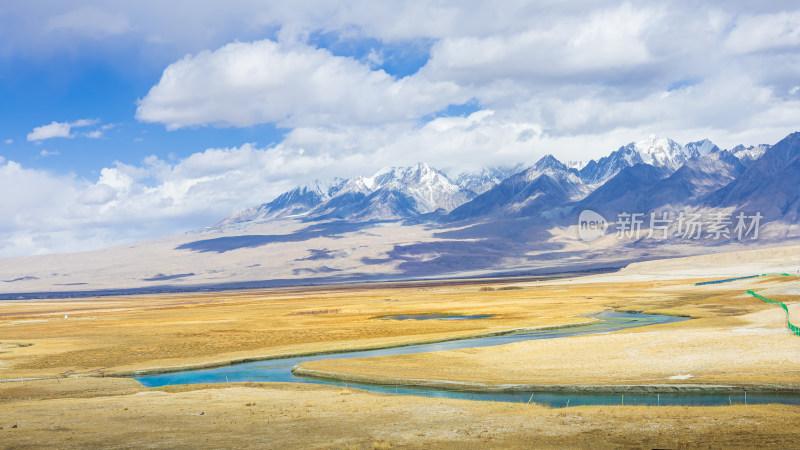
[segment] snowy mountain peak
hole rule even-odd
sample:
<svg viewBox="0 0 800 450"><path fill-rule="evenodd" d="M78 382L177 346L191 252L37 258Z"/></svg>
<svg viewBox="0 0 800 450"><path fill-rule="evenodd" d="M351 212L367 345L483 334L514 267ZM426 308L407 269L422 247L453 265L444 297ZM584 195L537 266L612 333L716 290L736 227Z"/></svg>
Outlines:
<svg viewBox="0 0 800 450"><path fill-rule="evenodd" d="M327 217L366 219L394 219L416 214L426 214L441 209L448 211L471 199L474 195L471 191L462 188L451 181L446 174L425 163L421 162L409 167L391 167L380 169L371 177L355 177L347 180L331 200L322 204L311 213Z"/></svg>
<svg viewBox="0 0 800 450"><path fill-rule="evenodd" d="M549 169L553 170L564 171L568 170L567 166L557 159L551 154L547 154L534 164L534 169L538 171L543 171Z"/></svg>
<svg viewBox="0 0 800 450"><path fill-rule="evenodd" d="M571 160L566 162L565 163L565 164L568 168L578 170L578 171L582 169L588 164L584 161L575 161Z"/></svg>
<svg viewBox="0 0 800 450"><path fill-rule="evenodd" d="M370 179L375 189L390 186L412 186L424 184L444 184L449 185L453 184L449 179L446 174L432 167L425 163L419 163L408 167L394 167L382 169L379 171Z"/></svg>
<svg viewBox="0 0 800 450"><path fill-rule="evenodd" d="M452 184L449 179L444 173L433 168L426 163L419 162L416 165L409 168L404 172L403 180L418 183L438 183L445 182Z"/></svg>
<svg viewBox="0 0 800 450"><path fill-rule="evenodd" d="M526 181L530 182L544 175L549 177L559 183L565 183L569 186L568 190L571 196L581 196L585 194L586 190L583 181L579 176L579 171L570 168L552 155L548 154L542 158L521 174Z"/></svg>
<svg viewBox="0 0 800 450"><path fill-rule="evenodd" d="M517 164L513 166L499 166L483 168L479 171L473 172L462 172L456 176L456 184L464 189L474 192L476 194L481 194L489 190L511 176L526 169L522 164Z"/></svg>
<svg viewBox="0 0 800 450"><path fill-rule="evenodd" d="M439 209L450 210L467 200L470 194L454 183L442 172L424 163L418 163L414 166L403 168L395 168L391 171L392 179L387 179L384 175L380 187L403 193L416 201L416 207L420 213L429 213Z"/></svg>
<svg viewBox="0 0 800 450"><path fill-rule="evenodd" d="M249 223L283 217L299 216L307 213L330 198L328 185L317 181L310 185L301 186L282 194L270 202L240 211L235 212L212 227L214 229L223 229Z"/></svg>
<svg viewBox="0 0 800 450"><path fill-rule="evenodd" d="M617 174L625 168L641 163L645 163L674 172L690 159L697 158L720 150L708 138L682 146L670 138L662 138L652 135L647 138L623 146L611 154L596 161L592 159L583 167L579 171L581 177L587 184L596 185L603 183Z"/></svg>
<svg viewBox="0 0 800 450"><path fill-rule="evenodd" d="M634 142L618 149L607 156L603 157L598 160L591 160L579 171L580 177L586 184L595 186L603 183L613 177L623 169L643 162L641 155L636 149Z"/></svg>
<svg viewBox="0 0 800 450"><path fill-rule="evenodd" d="M336 179L331 184L319 181L285 192L270 202L235 213L216 225L214 229L222 229L288 217L301 217L305 220L314 219L384 220L406 218L441 210L449 211L473 198L474 193L455 184L442 172L425 163L418 163L409 167L392 167L381 169L370 177L358 176L348 179Z"/></svg>
<svg viewBox="0 0 800 450"><path fill-rule="evenodd" d="M433 168L426 163L420 162L412 166L406 167L395 167L383 168L370 178L375 188L379 188L391 183L403 182L408 183L417 183L436 182L442 178L447 179L447 177L444 173Z"/></svg>
<svg viewBox="0 0 800 450"><path fill-rule="evenodd" d="M716 152L720 150L715 144L708 139L702 139L704 140L687 143L684 147L685 152L692 158L696 158L700 157Z"/></svg>
<svg viewBox="0 0 800 450"><path fill-rule="evenodd" d="M655 135L651 135L646 139L635 142L628 145L638 152L644 163L656 166L666 167L672 170L676 170L691 157L683 146L668 138L659 138Z"/></svg>
<svg viewBox="0 0 800 450"><path fill-rule="evenodd" d="M735 156L741 160L743 164L747 165L751 162L761 157L765 152L771 148L771 145L765 144L761 144L756 146L752 146L746 147L740 144L730 150Z"/></svg>
<svg viewBox="0 0 800 450"><path fill-rule="evenodd" d="M361 176L357 176L349 179L343 180L336 186L330 190L330 197L341 195L348 193L356 193L369 194L374 190L375 186L374 179Z"/></svg>

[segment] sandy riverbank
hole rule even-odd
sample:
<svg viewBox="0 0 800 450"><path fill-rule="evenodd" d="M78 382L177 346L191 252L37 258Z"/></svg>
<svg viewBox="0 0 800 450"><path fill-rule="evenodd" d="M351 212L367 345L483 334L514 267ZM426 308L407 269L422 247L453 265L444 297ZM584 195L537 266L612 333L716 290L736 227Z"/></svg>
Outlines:
<svg viewBox="0 0 800 450"><path fill-rule="evenodd" d="M737 446L756 447L792 447L800 437L795 425L800 419L800 408L783 405L696 407L585 406L554 410L543 406L372 394L360 391L327 386L262 383L182 386L144 389L131 380L97 379L75 380L76 387L50 380L27 384L29 397L8 399L8 386L0 386L0 447L47 447L72 448L117 447L310 448L482 448L488 446L508 448L673 448L696 447L728 448Z"/></svg>

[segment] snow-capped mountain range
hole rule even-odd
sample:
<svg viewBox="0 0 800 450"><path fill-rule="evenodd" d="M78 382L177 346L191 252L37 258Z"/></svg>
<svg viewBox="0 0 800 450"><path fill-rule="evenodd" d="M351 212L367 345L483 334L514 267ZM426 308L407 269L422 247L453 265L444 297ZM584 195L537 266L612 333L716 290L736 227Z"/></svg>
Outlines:
<svg viewBox="0 0 800 450"><path fill-rule="evenodd" d="M477 172L463 172L456 177L455 182L458 186L471 191L478 195L487 191L509 177L526 169L525 165L520 163L513 166L503 166L484 168Z"/></svg>
<svg viewBox="0 0 800 450"><path fill-rule="evenodd" d="M410 167L395 167L383 169L370 177L359 176L348 179L337 179L330 183L317 181L311 185L302 186L283 194L267 203L235 213L213 227L220 229L236 225L282 218L300 218L305 220L344 219L361 221L372 220L388 220L412 217L437 212L448 212L475 197L475 192L450 180L446 174L423 163ZM487 172L484 183L491 183L498 172ZM479 179L468 180L479 185Z"/></svg>
<svg viewBox="0 0 800 450"><path fill-rule="evenodd" d="M743 164L747 165L751 162L760 158L771 146L767 144L763 144L756 146L745 147L741 144L737 146L730 150Z"/></svg>
<svg viewBox="0 0 800 450"><path fill-rule="evenodd" d="M233 214L213 228L95 251L0 260L0 271L6 275L0 286L0 298L46 298L50 296L101 295L138 292L289 286L297 284L420 279L424 278L546 274L615 268L646 259L740 250L746 245L779 246L800 238L800 133L794 133L772 146L736 147L723 151L706 139L681 146L670 139L650 138L622 146L605 157L585 163L565 163L548 154L532 165L495 168L450 176L423 163L412 166L383 169L372 175L317 182L288 191L266 203ZM684 212L709 215L758 212L763 219L758 240L736 238L734 231L723 239L687 239L672 231L661 239L618 239L612 230L590 243L581 240L577 217L588 208L619 226L619 213Z"/></svg>
<svg viewBox="0 0 800 450"><path fill-rule="evenodd" d="M692 158L700 157L718 149L713 143L706 139L701 141L691 142L683 146L668 138L659 138L652 136L647 139L630 143L621 147L607 156L596 161L592 160L580 170L581 177L585 183L592 185L600 185L620 172L623 168L642 163L665 168L671 171L675 171L687 161Z"/></svg>
<svg viewBox="0 0 800 450"><path fill-rule="evenodd" d="M372 175L314 183L291 190L271 201L233 214L212 227L219 230L288 218L310 221L338 219L357 222L428 217L440 221L466 220L484 217L553 217L554 210L561 214L578 207L608 210L619 207L638 208L668 205L709 203L705 198L733 181L752 163L760 159L772 147L765 144L747 147L740 145L724 151L707 139L681 145L671 139L651 137L622 146L607 156L585 163L572 161L566 164L551 155L546 155L529 168L522 165L485 168L476 172L460 173L453 177L424 163L409 167L385 168Z"/></svg>
<svg viewBox="0 0 800 450"><path fill-rule="evenodd" d="M489 190L476 197L475 199L460 206L450 213L450 217L457 219L465 219L488 215L513 216L529 216L583 197L590 191L576 169L568 167L551 155L546 155L531 167L507 178Z"/></svg>

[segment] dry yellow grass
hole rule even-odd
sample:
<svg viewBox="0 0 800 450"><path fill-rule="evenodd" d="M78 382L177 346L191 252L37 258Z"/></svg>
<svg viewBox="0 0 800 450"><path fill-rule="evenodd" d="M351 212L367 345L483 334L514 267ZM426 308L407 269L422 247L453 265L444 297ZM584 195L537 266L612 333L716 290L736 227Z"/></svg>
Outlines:
<svg viewBox="0 0 800 450"><path fill-rule="evenodd" d="M318 289L292 289L92 299L0 302L0 379L85 374L114 374L220 364L238 360L357 348L380 347L461 337L517 328L570 324L592 320L579 315L611 308L693 316L697 320L606 335L515 344L507 347L436 354L349 362L323 361L310 363L309 367L334 372L372 374L378 376L451 379L500 383L509 381L538 383L571 382L619 383L640 382L688 373L705 382L736 382L733 368L745 375L744 381L772 381L787 383L798 381L796 339L781 332L780 310L741 294L745 287L792 285L794 279L762 279L698 288L689 280L625 283L595 282L590 278L514 284L522 289L483 290L485 283L466 282L458 285L370 286ZM492 318L457 321L382 320L383 315L430 313L493 314ZM701 365L681 365L685 358L699 358ZM715 361L715 370L701 370ZM755 368L766 373L754 376Z"/></svg>
<svg viewBox="0 0 800 450"><path fill-rule="evenodd" d="M631 329L609 334L578 336L562 339L522 342L501 346L375 358L313 361L301 364L302 373L353 381L440 386L442 379L471 387L513 385L543 386L552 385L634 385L693 384L738 385L756 389L785 389L800 390L800 339L786 329L782 310L745 296L741 286L747 285L783 293L790 286L800 286L795 278L775 278L739 281L728 285L696 286L685 283L655 285L645 293L639 283L620 286L597 286L607 305L619 308L695 316L691 321ZM587 285L578 281L571 283L569 292L581 292ZM772 295L789 303L795 299L790 295ZM612 302L610 291L620 293Z"/></svg>
<svg viewBox="0 0 800 450"><path fill-rule="evenodd" d="M684 373L687 360L698 377L687 382L797 382L794 361L780 359L799 348L797 338L784 333L781 310L741 294L746 288L761 287L791 304L797 279L760 279L694 289L691 280L622 282L581 279L516 284L524 289L484 291L487 282L467 282L455 285L373 286L315 289L293 289L74 300L0 302L0 378L123 373L141 370L210 365L240 359L438 340L522 327L549 326L590 320L579 315L610 309L693 315L696 320L611 334L379 360L348 360L348 365L320 360L342 374L354 367L366 374L406 377L426 376L497 383L515 379L537 382L649 383L655 378ZM231 447L330 447L376 448L399 447L667 447L792 446L800 436L794 425L800 420L800 408L782 405L705 408L668 407L581 407L559 410L530 405L380 395L333 387L285 384L248 384L184 386L145 389L131 379L73 377L54 380L0 383L0 447L38 447L83 448L100 446ZM493 318L464 321L382 321L381 315L426 313L495 314ZM720 371L702 371L704 358L723 360ZM753 364L769 375L741 374L741 367ZM656 360L668 361L672 366L658 366Z"/></svg>
<svg viewBox="0 0 800 450"><path fill-rule="evenodd" d="M421 448L665 448L794 447L800 437L796 425L800 419L800 408L783 405L707 407L580 407L553 409L532 405L381 395L333 387L271 383L165 387L132 393L6 401L0 405L0 447L47 447L68 448L127 447L214 448ZM53 397L61 385L49 380L34 382ZM96 385L110 380L96 380Z"/></svg>
<svg viewBox="0 0 800 450"><path fill-rule="evenodd" d="M539 311L526 307L527 297L515 291L488 294L479 291L479 286L382 288L283 290L161 296L143 296L97 299L0 302L0 378L56 376L63 374L104 374L193 365L200 366L247 358L336 350L358 347L373 347L450 338L525 326L540 326L585 321L590 319L567 316L599 309L591 302L553 307L555 302L543 302ZM378 317L398 313L480 313L497 314L493 318L477 321L404 321L382 320ZM547 309L549 318L540 318Z"/></svg>
<svg viewBox="0 0 800 450"><path fill-rule="evenodd" d="M71 300L25 301L0 302L0 378L56 376L63 374L109 374L152 369L210 365L243 359L438 340L517 328L576 323L591 320L579 315L622 305L644 295L655 284L643 283L626 287L624 291L610 285L572 287L565 285L528 287L521 290L481 291L482 284L471 284L439 286L432 283L423 287L360 287L349 289L318 289L274 290ZM424 313L493 314L493 318L462 321L406 321L380 320L381 315ZM666 300L659 306L668 311L671 305Z"/></svg>

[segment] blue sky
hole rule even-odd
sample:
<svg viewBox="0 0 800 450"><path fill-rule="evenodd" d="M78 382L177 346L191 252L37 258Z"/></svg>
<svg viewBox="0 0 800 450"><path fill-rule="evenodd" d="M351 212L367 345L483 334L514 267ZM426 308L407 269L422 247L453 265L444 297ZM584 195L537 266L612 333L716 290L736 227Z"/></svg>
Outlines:
<svg viewBox="0 0 800 450"><path fill-rule="evenodd" d="M165 66L184 55L177 49L151 58L148 54L148 45L138 46L124 40L112 46L81 39L68 54L51 54L41 55L23 50L5 55L0 72L0 112L4 119L0 124L0 137L7 146L0 148L4 157L24 164L29 167L64 172L73 172L81 177L96 178L102 168L111 166L117 161L128 164L137 164L150 154L173 160L185 158L199 151L251 142L266 146L280 142L288 130L271 123L262 123L244 127L197 126L169 131L161 124L143 123L135 118L137 103L160 78ZM365 60L372 53L381 53L381 63L371 65L397 78L415 73L427 61L430 42L422 39L387 44L371 38L342 38L338 32L313 32L307 41L316 47L328 49L333 55ZM68 137L29 141L26 136L35 128L55 122L70 123L84 119L97 120L95 125L74 128ZM430 115L462 115L475 108L454 106ZM275 30L268 27L260 33L251 33L250 38L276 40ZM91 131L101 131L97 137L86 137Z"/></svg>
<svg viewBox="0 0 800 450"><path fill-rule="evenodd" d="M376 3L311 0L289 3L242 0L227 2L129 2L33 0L0 5L0 208L7 212L0 220L0 257L91 249L204 227L241 208L261 203L296 185L336 176L369 175L381 167L425 161L452 174L491 165L531 163L549 152L566 161L600 157L627 143L655 133L682 142L709 138L721 147L773 143L796 129L800 112L800 14L793 1L756 5L749 2L620 2L614 1L538 2L416 1Z"/></svg>

